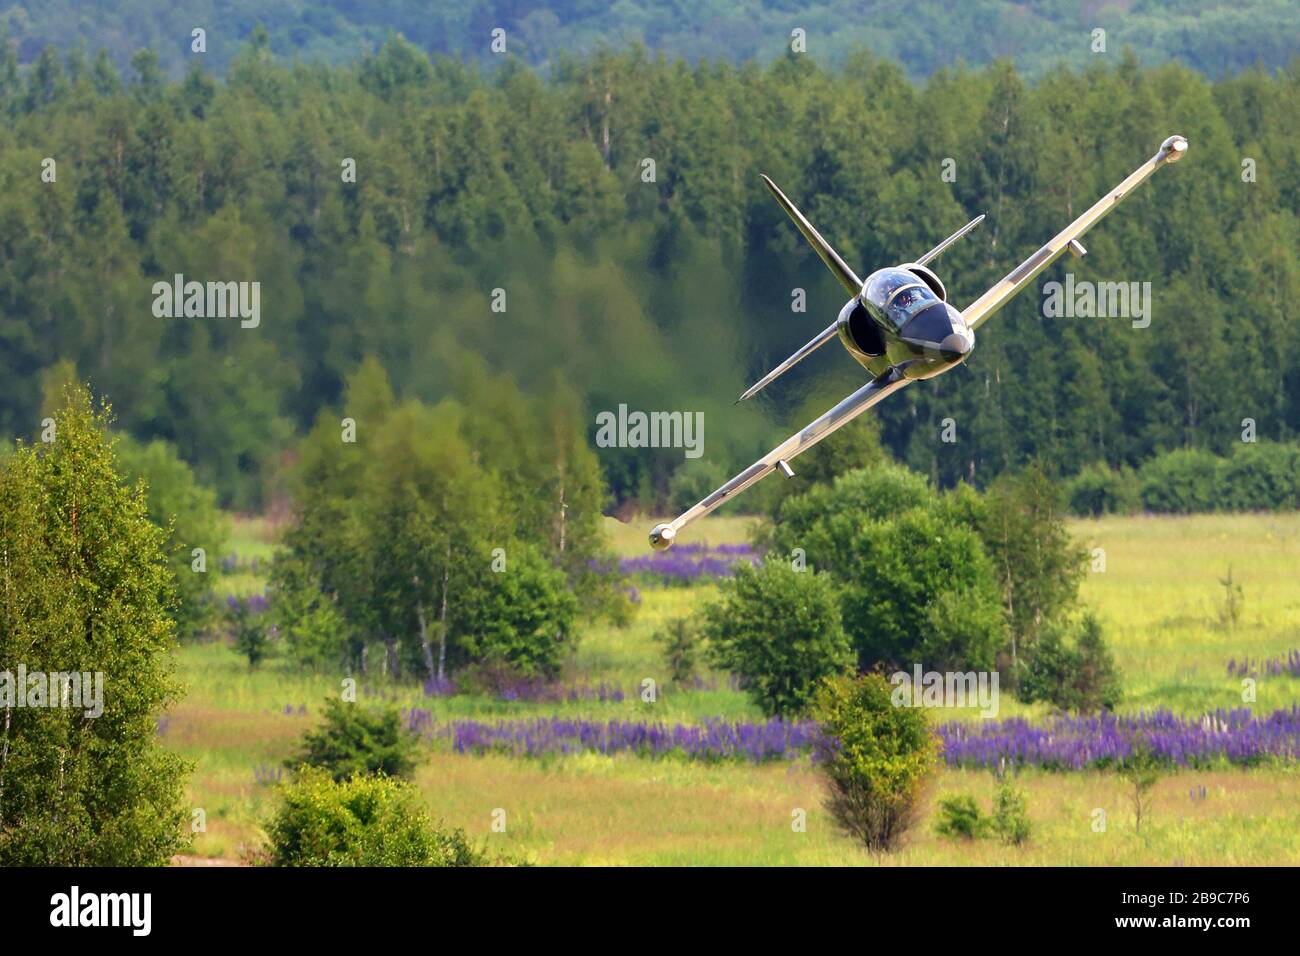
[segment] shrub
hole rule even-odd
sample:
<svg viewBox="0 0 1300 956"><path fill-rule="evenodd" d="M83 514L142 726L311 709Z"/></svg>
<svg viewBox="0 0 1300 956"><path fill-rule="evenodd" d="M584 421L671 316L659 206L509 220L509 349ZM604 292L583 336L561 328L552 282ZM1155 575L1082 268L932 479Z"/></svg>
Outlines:
<svg viewBox="0 0 1300 956"><path fill-rule="evenodd" d="M1065 495L1070 511L1075 515L1096 517L1106 514L1123 514L1135 512L1141 507L1141 492L1137 474L1130 468L1113 469L1102 463L1097 463L1084 468L1065 484Z"/></svg>
<svg viewBox="0 0 1300 956"><path fill-rule="evenodd" d="M278 866L473 866L485 863L484 854L472 846L461 829L447 830L433 824L419 804L419 791L411 784L391 778L355 775L343 781L333 780L327 771L307 768L294 781L281 787L282 803L268 827L271 863Z"/></svg>
<svg viewBox="0 0 1300 956"><path fill-rule="evenodd" d="M487 568L467 588L466 600L456 623L456 655L464 663L503 665L525 676L552 678L558 675L563 654L568 646L577 610L577 602L562 571L552 565L532 546L520 544L508 549L508 570L499 574Z"/></svg>
<svg viewBox="0 0 1300 956"><path fill-rule="evenodd" d="M1216 488L1218 460L1211 452L1198 449L1178 449L1160 455L1147 461L1138 472L1143 505L1150 511L1161 513L1186 513L1212 511L1220 504Z"/></svg>
<svg viewBox="0 0 1300 956"><path fill-rule="evenodd" d="M826 575L796 571L787 563L773 559L756 568L740 565L735 576L721 585L721 600L705 608L703 630L709 642L712 664L741 675L753 700L769 715L791 716L805 709L820 678L847 670L854 660L849 641L841 625L839 608L833 584Z"/></svg>
<svg viewBox="0 0 1300 956"><path fill-rule="evenodd" d="M1119 767L1119 775L1131 788L1130 797L1135 813L1135 831L1140 834L1143 817L1150 813L1152 791L1161 778L1163 767L1146 737L1139 737L1134 743L1130 754Z"/></svg>
<svg viewBox="0 0 1300 956"><path fill-rule="evenodd" d="M885 464L872 468L862 468L843 473L832 482L815 485L806 492L785 499L775 513L770 529L760 526L754 543L788 554L791 547L799 546L815 556L820 568L841 577L849 575L854 565L851 543L859 526L865 521L886 521L899 513L913 508L933 506L937 496L923 476L901 465Z"/></svg>
<svg viewBox="0 0 1300 956"><path fill-rule="evenodd" d="M1113 659L1105 643L1100 623L1094 614L1086 612L1074 626L1050 625L1024 660L1017 686L1017 695L1025 702L1043 701L1062 709L1087 713L1112 709L1119 702L1120 692Z"/></svg>
<svg viewBox="0 0 1300 956"><path fill-rule="evenodd" d="M1300 451L1295 446L1266 442L1239 445L1230 457L1220 462L1217 470L1215 495L1219 509L1234 511L1272 511L1296 508L1300 503Z"/></svg>
<svg viewBox="0 0 1300 956"><path fill-rule="evenodd" d="M843 625L852 639L860 669L882 664L905 666L917 663L940 669L988 668L1008 635L996 564L991 561L984 528L986 502L969 487L942 496L931 488L924 477L894 464L844 473L830 485L821 485L785 501L760 539L776 554L788 556L795 547L803 550L811 567L834 578L840 595Z"/></svg>
<svg viewBox="0 0 1300 956"><path fill-rule="evenodd" d="M321 590L320 584L305 561L282 552L271 565L268 590L271 618L286 656L294 663L305 668L344 664L354 657L355 639L336 603Z"/></svg>
<svg viewBox="0 0 1300 956"><path fill-rule="evenodd" d="M1027 813L1026 801L1022 792L1018 790L1008 780L1003 780L997 791L991 823L991 828L1005 844L1014 845L1021 845L1029 840L1032 828Z"/></svg>
<svg viewBox="0 0 1300 956"><path fill-rule="evenodd" d="M235 649L248 659L250 668L254 668L271 653L269 626L263 615L264 606L254 606L258 600L256 596L242 599L232 595L227 598L224 616L227 630L233 639Z"/></svg>
<svg viewBox="0 0 1300 956"><path fill-rule="evenodd" d="M814 698L813 713L826 739L817 752L817 767L828 783L828 809L838 825L872 851L885 851L893 849L916 820L923 789L939 763L939 742L929 729L924 709L892 706L891 688L884 676L874 673L855 677L841 676L824 680Z"/></svg>
<svg viewBox="0 0 1300 956"><path fill-rule="evenodd" d="M662 646L665 662L673 682L680 684L689 681L697 673L701 648L701 641L698 626L690 618L678 618L669 623L666 627L654 635L654 640Z"/></svg>
<svg viewBox="0 0 1300 956"><path fill-rule="evenodd" d="M356 774L381 774L392 777L409 777L415 768L416 736L402 726L400 716L394 708L371 712L356 704L329 698L325 706L325 714L321 725L304 736L302 750L299 756L286 761L286 766L293 768L305 766L325 771L336 781L342 781Z"/></svg>
<svg viewBox="0 0 1300 956"><path fill-rule="evenodd" d="M941 800L939 805L940 817L935 827L936 833L942 836L971 840L984 836L989 826L989 821L983 815L974 798L968 795L962 795Z"/></svg>
<svg viewBox="0 0 1300 956"><path fill-rule="evenodd" d="M978 535L969 528L947 524L939 514L916 507L885 521L859 525L852 546L855 554L853 575L843 584L843 615L846 628L852 633L861 669L876 665L905 666L917 663L939 670L987 669L993 666L997 652L1006 638L1007 630L993 568Z"/></svg>

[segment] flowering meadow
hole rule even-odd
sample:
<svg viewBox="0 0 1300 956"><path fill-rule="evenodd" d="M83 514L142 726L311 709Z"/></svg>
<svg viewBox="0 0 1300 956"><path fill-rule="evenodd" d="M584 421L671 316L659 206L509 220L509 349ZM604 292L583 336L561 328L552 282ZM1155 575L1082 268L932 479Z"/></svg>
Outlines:
<svg viewBox="0 0 1300 956"><path fill-rule="evenodd" d="M1232 658L1228 660L1227 671L1229 675L1235 677L1257 677L1262 674L1270 677L1283 676L1300 677L1300 649L1292 649L1286 655L1274 658L1261 659L1244 658L1240 659Z"/></svg>
<svg viewBox="0 0 1300 956"><path fill-rule="evenodd" d="M621 559L618 564L619 571L630 578L647 583L689 585L731 576L738 563L758 564L762 556L746 543L710 545L696 543L676 544L670 551L654 552Z"/></svg>
<svg viewBox="0 0 1300 956"><path fill-rule="evenodd" d="M1181 718L1165 710L1128 716L1105 715L1089 717L1055 716L1035 725L1021 718L968 723L950 722L938 727L948 765L959 767L997 767L1004 761L1010 765L1073 770L1122 765L1138 745L1147 747L1156 758L1167 765L1192 768L1225 764L1249 766L1274 758L1294 760L1300 757L1300 707L1295 706L1263 716L1254 716L1249 709L1221 710L1198 718Z"/></svg>
<svg viewBox="0 0 1300 956"><path fill-rule="evenodd" d="M695 760L745 760L756 762L774 759L793 759L808 751L821 739L815 723L774 719L758 722L705 721L699 724L668 724L640 721L604 721L550 717L508 721L455 720L439 725L427 710L414 709L406 713L408 727L431 738L448 738L454 751L461 754L505 753L522 757L594 752L608 755L628 753L651 757L678 755Z"/></svg>
<svg viewBox="0 0 1300 956"><path fill-rule="evenodd" d="M1035 725L1021 718L972 722L945 722L936 728L948 766L994 768L1006 765L1054 770L1079 770L1123 765L1137 747L1145 747L1164 764L1177 767L1248 766L1274 759L1294 760L1300 757L1300 706L1256 717L1247 709L1220 711L1197 719L1181 718L1167 711L1125 716L1072 717L1060 714ZM746 760L752 762L796 758L813 752L822 738L814 722L773 720L749 722L705 721L698 724L667 724L658 722L547 717L508 721L460 720L438 723L429 710L414 708L406 712L407 727L431 739L447 739L453 751L463 754L500 753L528 757L594 752L607 755L625 753L649 757L677 756L693 760Z"/></svg>

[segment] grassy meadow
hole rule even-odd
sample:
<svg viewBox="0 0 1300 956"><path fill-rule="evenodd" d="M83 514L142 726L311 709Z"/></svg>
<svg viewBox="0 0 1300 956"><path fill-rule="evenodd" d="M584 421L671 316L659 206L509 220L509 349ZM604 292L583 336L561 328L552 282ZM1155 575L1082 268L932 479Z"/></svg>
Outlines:
<svg viewBox="0 0 1300 956"><path fill-rule="evenodd" d="M1137 833L1130 789L1116 773L1023 771L1018 778L1035 829L1029 845L1012 849L994 841L958 842L934 835L931 812L940 797L969 793L989 810L996 782L986 771L944 769L927 798L926 816L901 851L877 859L836 831L821 805L820 785L807 757L758 765L586 754L540 758L460 755L432 743L415 779L435 816L504 851L539 864L976 865L1244 865L1300 863L1300 768L1290 765L1177 772L1160 779ZM1074 522L1072 530L1083 547L1103 549L1105 564L1083 582L1083 600L1101 615L1124 682L1126 712L1166 707L1186 716L1242 705L1241 682L1226 672L1229 658L1279 658L1300 645L1300 514L1108 518ZM254 671L226 644L215 642L181 647L176 668L188 691L159 728L166 745L195 763L189 799L206 814L206 831L195 835L193 854L236 861L257 847L275 799L274 781L326 696L338 693L341 674L302 673L273 658ZM378 676L363 684L363 696L430 710L435 718L505 719L547 715L689 723L712 717L752 721L762 715L719 674L703 690L677 690L667 685L655 630L711 598L714 586L641 588L641 606L631 625L588 625L565 671L564 684L616 685L625 693L622 701L509 702L478 696L428 697L414 684L393 688ZM246 593L262 589L266 560L274 549L274 528L261 520L237 522L229 550L239 555L241 568L221 581L222 592ZM1300 678L1260 676L1256 711L1271 711L1300 701ZM744 541L749 518L714 517L690 538L715 544ZM648 519L624 526L610 519L610 540L621 555L643 554ZM1223 621L1228 567L1244 599L1235 625ZM1042 717L1046 710L1019 704L1004 694L1000 716ZM660 685L659 700L644 704L635 691L647 677ZM505 811L506 832L492 832L493 811ZM1105 830L1097 831L1098 810L1105 813Z"/></svg>

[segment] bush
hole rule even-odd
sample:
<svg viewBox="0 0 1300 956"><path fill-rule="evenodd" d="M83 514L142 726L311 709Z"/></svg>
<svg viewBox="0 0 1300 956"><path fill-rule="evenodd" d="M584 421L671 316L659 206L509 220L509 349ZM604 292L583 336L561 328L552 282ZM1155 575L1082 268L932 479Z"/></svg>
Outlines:
<svg viewBox="0 0 1300 956"><path fill-rule="evenodd" d="M357 641L334 600L322 591L319 580L304 561L286 553L280 553L271 565L268 589L271 619L287 657L294 663L306 669L349 663L358 655Z"/></svg>
<svg viewBox="0 0 1300 956"><path fill-rule="evenodd" d="M984 501L968 487L947 495L938 495L921 476L894 464L842 474L831 486L820 486L785 501L761 541L781 556L802 548L811 567L834 578L840 595L843 626L850 635L862 670L880 664L907 666L916 663L939 669L991 668L1008 632L996 572L981 534Z"/></svg>
<svg viewBox="0 0 1300 956"><path fill-rule="evenodd" d="M434 825L419 804L419 793L413 785L386 777L355 776L337 782L325 770L304 769L293 782L281 787L282 803L268 827L271 863L278 866L476 866L485 863L484 853L471 846L462 830L446 830Z"/></svg>
<svg viewBox="0 0 1300 956"><path fill-rule="evenodd" d="M701 641L697 625L690 618L679 618L670 622L665 628L654 635L654 640L662 646L665 662L673 682L679 684L687 682L697 674L701 649Z"/></svg>
<svg viewBox="0 0 1300 956"><path fill-rule="evenodd" d="M851 543L859 526L866 521L885 521L906 510L932 506L937 496L923 475L893 463L845 472L829 484L817 484L806 492L784 499L773 518L772 526L756 531L756 544L786 553L794 546L803 547L810 556L815 555L819 568L840 577L850 575L854 565Z"/></svg>
<svg viewBox="0 0 1300 956"><path fill-rule="evenodd" d="M845 625L853 635L859 666L864 669L880 663L904 668L916 663L937 670L990 669L1008 633L993 568L978 535L968 528L948 524L936 513L916 508L904 512L887 521L860 525L854 542L855 570L844 586L843 612Z"/></svg>
<svg viewBox="0 0 1300 956"><path fill-rule="evenodd" d="M1009 781L1004 780L1000 785L995 798L994 810L991 822L991 828L1005 844L1020 845L1030 840L1031 824L1028 817L1025 798L1022 792L1013 787Z"/></svg>
<svg viewBox="0 0 1300 956"><path fill-rule="evenodd" d="M298 757L286 761L286 766L293 768L305 766L325 771L336 781L346 780L356 774L381 774L392 777L409 777L415 768L416 736L402 727L400 715L394 708L374 712L368 711L358 704L328 699L322 724L304 736L303 749Z"/></svg>
<svg viewBox="0 0 1300 956"><path fill-rule="evenodd" d="M720 601L705 608L703 629L709 644L712 664L742 676L752 699L769 715L790 716L804 711L820 678L848 670L853 660L850 643L841 625L839 608L834 586L827 576L807 571L797 572L787 563L773 559L756 568L739 565L735 577L722 583Z"/></svg>
<svg viewBox="0 0 1300 956"><path fill-rule="evenodd" d="M1198 449L1178 449L1158 456L1146 462L1138 471L1143 505L1149 511L1160 513L1188 513L1214 511L1219 504L1217 484L1218 459L1210 452Z"/></svg>
<svg viewBox="0 0 1300 956"><path fill-rule="evenodd" d="M549 563L533 546L519 544L507 549L507 570L499 573L486 569L468 587L467 597L456 623L455 655L461 663L503 665L525 676L552 679L558 675L563 654L567 650L578 606L563 572Z"/></svg>
<svg viewBox="0 0 1300 956"><path fill-rule="evenodd" d="M1065 484L1065 495L1070 511L1075 515L1097 517L1107 514L1126 514L1139 510L1141 506L1141 491L1137 474L1130 468L1112 469L1102 462L1085 467Z"/></svg>
<svg viewBox="0 0 1300 956"><path fill-rule="evenodd" d="M971 840L984 836L989 826L989 822L983 815L974 798L968 795L962 795L941 800L939 805L940 817L935 827L936 833L942 836Z"/></svg>
<svg viewBox="0 0 1300 956"><path fill-rule="evenodd" d="M226 629L233 639L235 649L248 660L250 668L256 668L271 652L270 626L264 616L265 605L258 595L242 599L232 595L227 598L224 615Z"/></svg>
<svg viewBox="0 0 1300 956"><path fill-rule="evenodd" d="M1025 702L1043 701L1062 709L1086 713L1113 709L1121 697L1112 656L1106 647L1099 620L1088 611L1074 627L1049 625L1025 659L1017 686L1017 695Z"/></svg>
<svg viewBox="0 0 1300 956"><path fill-rule="evenodd" d="M1300 451L1295 446L1266 442L1239 445L1230 457L1220 462L1216 475L1216 496L1218 509L1234 511L1272 511L1296 508L1300 503Z"/></svg>
<svg viewBox="0 0 1300 956"><path fill-rule="evenodd" d="M875 673L852 677L843 676L825 679L814 698L813 715L820 724L826 742L818 749L816 765L829 787L828 808L836 823L873 852L893 849L915 821L924 787L938 765L940 744L930 731L924 709L892 706L890 685L883 675Z"/></svg>

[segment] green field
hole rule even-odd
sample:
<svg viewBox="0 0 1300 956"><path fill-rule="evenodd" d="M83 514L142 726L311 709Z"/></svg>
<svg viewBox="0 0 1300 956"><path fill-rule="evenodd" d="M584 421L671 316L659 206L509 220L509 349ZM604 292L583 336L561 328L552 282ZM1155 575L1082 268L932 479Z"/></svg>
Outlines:
<svg viewBox="0 0 1300 956"><path fill-rule="evenodd" d="M495 847L540 864L914 864L1247 865L1300 863L1300 767L1184 771L1161 779L1139 835L1126 786L1115 774L1026 771L1019 777L1034 825L1033 841L1022 848L939 839L927 818L900 852L874 859L837 832L822 809L818 780L807 759L756 766L584 755L540 760L460 756L434 745L416 777L433 814ZM1166 707L1188 715L1242 705L1240 683L1225 671L1229 657L1275 658L1300 645L1300 514L1111 518L1073 523L1080 544L1105 549L1105 572L1088 574L1083 599L1102 616L1125 684L1125 711ZM163 741L196 764L190 787L192 805L205 810L207 830L195 836L194 854L238 860L260 844L260 826L274 804L274 785L257 778L289 757L327 695L337 693L341 674L303 674L273 660L252 672L229 646L212 643L185 646L178 654L178 671L188 690L163 727ZM721 679L716 690L663 692L656 704L644 704L630 692L648 677L665 684L658 646L650 638L659 625L709 599L713 587L643 589L639 614L625 629L602 625L586 628L565 673L565 683L616 683L630 698L618 703L510 703L478 697L426 698L415 685L395 689L376 678L367 690L448 717L580 716L690 722L713 716L755 720L760 712ZM942 796L969 792L988 808L996 784L987 772L944 770L928 796L929 808ZM230 551L265 558L272 551L274 530L264 522L239 522ZM1273 710L1300 701L1300 679L1273 677L1259 679L1257 710ZM748 519L709 518L693 540L744 541ZM610 539L621 554L640 553L649 519L625 526L610 521ZM1245 594L1243 611L1234 627L1219 619L1228 567ZM257 575L244 573L226 582L242 592L261 586ZM1046 713L1011 701L1003 697L1002 715ZM506 832L490 830L496 810L505 810ZM796 832L791 823L798 810L806 812L806 832ZM1095 810L1106 812L1106 831L1094 832Z"/></svg>

